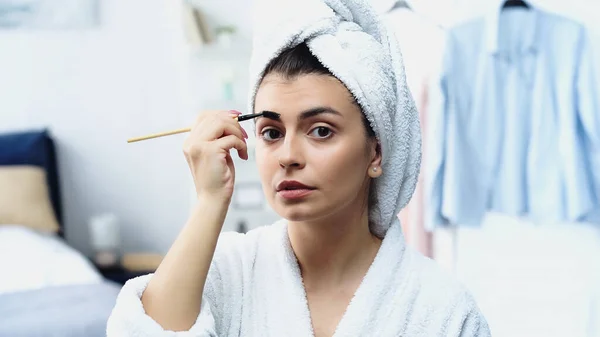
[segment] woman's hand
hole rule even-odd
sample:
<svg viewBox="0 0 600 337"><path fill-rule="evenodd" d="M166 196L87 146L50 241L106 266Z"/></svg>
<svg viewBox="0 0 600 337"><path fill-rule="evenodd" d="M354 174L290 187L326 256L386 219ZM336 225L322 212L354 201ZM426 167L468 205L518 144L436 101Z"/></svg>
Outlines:
<svg viewBox="0 0 600 337"><path fill-rule="evenodd" d="M246 141L247 135L234 117L241 113L228 111L207 111L200 114L185 142L184 153L193 177L198 197L198 202L186 224L159 266L142 295L141 299L145 312L166 330L187 331L195 322L200 312L204 288L211 263L227 212L233 191L235 176L234 166L229 151L235 148L242 159L248 159Z"/></svg>
<svg viewBox="0 0 600 337"><path fill-rule="evenodd" d="M246 140L248 135L234 117L241 114L235 111L205 111L200 114L184 144L184 153L193 177L197 195L212 198L223 198L223 200L230 201L233 193L235 178L235 168L229 151L235 148L240 158L246 160L248 159Z"/></svg>

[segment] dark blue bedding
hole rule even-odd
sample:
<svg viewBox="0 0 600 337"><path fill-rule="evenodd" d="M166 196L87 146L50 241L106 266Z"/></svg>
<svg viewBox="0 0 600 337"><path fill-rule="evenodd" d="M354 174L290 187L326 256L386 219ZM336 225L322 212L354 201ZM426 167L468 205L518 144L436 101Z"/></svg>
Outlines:
<svg viewBox="0 0 600 337"><path fill-rule="evenodd" d="M109 282L97 284L48 287L43 289L0 295L0 337L106 337L106 323L115 304L116 298L120 289L119 285Z"/></svg>

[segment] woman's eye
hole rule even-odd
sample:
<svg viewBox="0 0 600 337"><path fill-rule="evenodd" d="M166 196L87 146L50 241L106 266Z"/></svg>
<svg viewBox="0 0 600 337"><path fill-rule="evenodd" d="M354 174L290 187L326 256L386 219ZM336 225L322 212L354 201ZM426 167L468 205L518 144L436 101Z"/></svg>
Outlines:
<svg viewBox="0 0 600 337"><path fill-rule="evenodd" d="M274 129L266 129L261 132L262 137L266 140L269 141L275 140L281 137L281 133L278 130Z"/></svg>
<svg viewBox="0 0 600 337"><path fill-rule="evenodd" d="M310 134L315 137L320 138L327 138L331 136L332 134L332 132L330 128L322 126L321 126L313 129Z"/></svg>

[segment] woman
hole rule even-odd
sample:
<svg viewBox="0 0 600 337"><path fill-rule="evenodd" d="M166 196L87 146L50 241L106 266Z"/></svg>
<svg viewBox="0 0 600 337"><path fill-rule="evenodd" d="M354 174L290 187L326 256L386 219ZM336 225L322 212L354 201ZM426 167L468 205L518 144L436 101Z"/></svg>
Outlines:
<svg viewBox="0 0 600 337"><path fill-rule="evenodd" d="M309 0L298 6L286 2L286 10L307 20L297 26L283 14L277 16L275 27L289 27L277 32L271 26L253 54L254 91L249 103L253 111L272 111L281 114L279 119L258 118L256 122L256 157L264 192L271 206L284 219L270 226L258 228L247 233L220 233L234 188L235 172L229 151L234 148L242 159L247 159L246 132L232 117L240 113L228 111L208 111L201 114L185 144L185 154L193 175L198 197L196 207L156 273L129 281L122 290L108 324L108 336L170 336L179 333L184 336L486 336L490 333L485 320L467 291L431 261L405 245L397 218L398 210L407 203L414 189L420 158L417 118L393 44L378 34L385 31L364 18L373 16L370 8L361 1L325 1ZM319 48L320 36L331 35L332 27L339 29L339 45L347 47L345 56L367 52L359 36L365 35L366 45L376 40L389 57L381 57L381 50L371 50L373 62L361 55L351 63L328 54L334 47ZM313 35L295 42L287 37L295 30ZM379 71L383 79L376 87L364 77ZM367 82L372 86L362 91L357 89ZM352 69L340 67L350 63Z"/></svg>

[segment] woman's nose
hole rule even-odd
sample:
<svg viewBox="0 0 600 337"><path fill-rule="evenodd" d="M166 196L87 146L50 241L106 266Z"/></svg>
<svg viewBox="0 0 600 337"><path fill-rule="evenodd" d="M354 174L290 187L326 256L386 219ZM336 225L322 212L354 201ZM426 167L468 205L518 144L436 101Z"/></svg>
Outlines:
<svg viewBox="0 0 600 337"><path fill-rule="evenodd" d="M279 150L279 166L285 169L293 167L300 168L304 167L305 163L304 157L302 154L302 148L301 139L292 135L288 136L286 135L283 143Z"/></svg>

